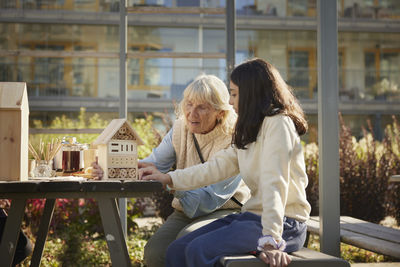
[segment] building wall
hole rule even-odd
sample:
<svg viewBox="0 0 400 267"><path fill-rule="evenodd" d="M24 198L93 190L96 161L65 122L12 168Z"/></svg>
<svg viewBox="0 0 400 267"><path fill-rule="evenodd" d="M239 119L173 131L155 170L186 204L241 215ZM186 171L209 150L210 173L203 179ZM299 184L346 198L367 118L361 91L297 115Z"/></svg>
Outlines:
<svg viewBox="0 0 400 267"><path fill-rule="evenodd" d="M118 108L119 84L119 60L117 54L119 50L119 1L114 0L58 1L37 1L5 0L0 3L0 81L27 81L32 117L50 119L49 110L77 114L80 106L86 106L90 112L115 112ZM172 112L174 99L179 101L182 92L188 83L201 73L215 74L226 81L225 58L185 58L152 56L144 58L139 55L146 52L171 53L193 52L198 53L226 53L225 15L131 14L129 18L128 41L128 51L138 53L136 58L128 58L128 94L130 112L158 111L166 108ZM338 38L339 56L339 91L343 114L349 118L360 117L372 117L379 125L393 114L400 114L400 18L400 1L338 0L339 32ZM279 69L285 79L293 88L309 115L312 126L316 126L315 118L317 93L316 0L242 0L237 2L236 63L255 56L267 59ZM225 6L225 0L171 1L130 0L127 5L139 4L143 5L180 6L200 5L213 8ZM84 56L67 56L63 52L79 52L98 53ZM16 51L21 54L9 54Z"/></svg>

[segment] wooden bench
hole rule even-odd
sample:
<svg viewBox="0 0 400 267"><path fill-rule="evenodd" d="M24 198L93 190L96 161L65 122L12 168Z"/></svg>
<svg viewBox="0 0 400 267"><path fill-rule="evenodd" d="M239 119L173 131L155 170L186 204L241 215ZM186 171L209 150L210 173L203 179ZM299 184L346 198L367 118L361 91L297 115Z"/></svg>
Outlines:
<svg viewBox="0 0 400 267"><path fill-rule="evenodd" d="M391 182L396 183L394 182L399 183L400 181L400 175L392 175L389 180L389 182Z"/></svg>
<svg viewBox="0 0 400 267"><path fill-rule="evenodd" d="M297 252L291 253L292 261L289 265L289 267L318 267L322 266L327 267L350 267L350 264L346 261L340 258L335 257L319 252L307 248L303 248ZM227 267L263 267L268 266L263 262L254 256L250 255L240 255L236 256L225 256L220 259L220 265Z"/></svg>
<svg viewBox="0 0 400 267"><path fill-rule="evenodd" d="M400 259L400 230L376 224L346 216L340 216L340 232L341 242L381 254ZM319 234L319 227L320 225L318 216L312 216L307 223L309 233Z"/></svg>

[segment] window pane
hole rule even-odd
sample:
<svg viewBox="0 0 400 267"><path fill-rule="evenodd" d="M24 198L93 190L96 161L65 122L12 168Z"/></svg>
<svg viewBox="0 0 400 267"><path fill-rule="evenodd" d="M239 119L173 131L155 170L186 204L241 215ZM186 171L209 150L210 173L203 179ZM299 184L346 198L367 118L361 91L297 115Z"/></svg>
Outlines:
<svg viewBox="0 0 400 267"><path fill-rule="evenodd" d="M316 15L316 0L288 0L287 5L287 15L290 16L308 16L315 17Z"/></svg>
<svg viewBox="0 0 400 267"><path fill-rule="evenodd" d="M289 51L289 78L288 82L291 86L295 88L295 92L299 97L303 97L307 98L307 96L309 85L309 51Z"/></svg>
<svg viewBox="0 0 400 267"><path fill-rule="evenodd" d="M373 86L377 81L377 74L375 58L375 53L373 52L366 52L364 57L365 59L365 86L371 90Z"/></svg>

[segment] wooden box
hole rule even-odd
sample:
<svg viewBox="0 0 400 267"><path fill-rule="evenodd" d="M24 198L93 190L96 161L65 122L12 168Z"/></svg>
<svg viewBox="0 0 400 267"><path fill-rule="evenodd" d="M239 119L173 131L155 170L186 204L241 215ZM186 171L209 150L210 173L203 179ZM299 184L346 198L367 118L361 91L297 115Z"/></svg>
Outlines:
<svg viewBox="0 0 400 267"><path fill-rule="evenodd" d="M27 96L26 83L20 82L0 82L0 181L22 181L28 179L28 149L29 113L28 98Z"/></svg>

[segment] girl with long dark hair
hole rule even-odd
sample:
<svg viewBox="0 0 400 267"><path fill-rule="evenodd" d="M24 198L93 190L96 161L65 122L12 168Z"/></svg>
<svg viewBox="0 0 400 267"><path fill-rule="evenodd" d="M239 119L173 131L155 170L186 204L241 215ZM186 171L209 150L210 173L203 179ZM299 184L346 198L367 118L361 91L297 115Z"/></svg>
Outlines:
<svg viewBox="0 0 400 267"><path fill-rule="evenodd" d="M230 101L238 115L238 118L232 138L232 146L219 152L203 164L165 174L149 169L142 169L139 174L143 180L159 180L166 186L175 190L187 190L214 183L240 173L244 181L251 191L251 198L243 205L241 213L227 216L203 227L173 242L167 249L167 266L214 266L221 256L246 253L257 250L260 258L271 266L286 266L291 262L287 253L297 251L303 246L306 236L306 226L305 221L309 218L310 206L306 199L305 189L308 181L300 138L307 130L307 123L302 110L288 85L284 81L275 67L261 59L254 59L243 63L235 68L231 75L230 90L231 96Z"/></svg>

